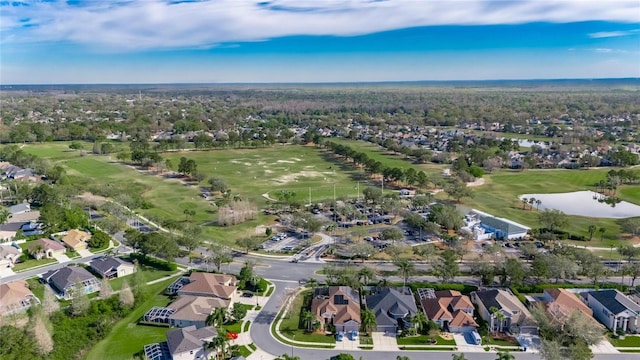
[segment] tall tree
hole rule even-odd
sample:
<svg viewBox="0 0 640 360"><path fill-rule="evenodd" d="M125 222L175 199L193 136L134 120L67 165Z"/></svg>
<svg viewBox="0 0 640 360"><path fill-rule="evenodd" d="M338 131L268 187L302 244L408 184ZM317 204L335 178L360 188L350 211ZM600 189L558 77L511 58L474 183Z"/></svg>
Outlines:
<svg viewBox="0 0 640 360"><path fill-rule="evenodd" d="M372 331L376 329L377 326L375 313L370 309L364 307L361 311L361 324L362 330L366 332L369 335Z"/></svg>
<svg viewBox="0 0 640 360"><path fill-rule="evenodd" d="M415 273L415 266L413 263L406 259L400 259L396 261L395 260L394 265L398 267L401 274L402 274L403 280L403 287L404 285L405 287L409 277L414 273Z"/></svg>

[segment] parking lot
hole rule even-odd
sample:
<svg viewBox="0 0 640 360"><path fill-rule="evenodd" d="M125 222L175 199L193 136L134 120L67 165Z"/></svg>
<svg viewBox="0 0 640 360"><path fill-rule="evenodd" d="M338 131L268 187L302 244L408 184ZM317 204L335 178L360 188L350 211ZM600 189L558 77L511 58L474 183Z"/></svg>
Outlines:
<svg viewBox="0 0 640 360"><path fill-rule="evenodd" d="M287 231L289 232L284 232L275 234L270 238L262 244L262 248L268 252L291 251L303 245L308 239L300 234L296 233L292 231Z"/></svg>

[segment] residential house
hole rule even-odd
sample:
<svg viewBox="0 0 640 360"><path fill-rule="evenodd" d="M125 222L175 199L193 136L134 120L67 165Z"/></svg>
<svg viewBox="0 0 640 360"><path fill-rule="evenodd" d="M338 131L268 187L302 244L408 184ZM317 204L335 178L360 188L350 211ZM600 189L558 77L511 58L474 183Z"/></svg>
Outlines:
<svg viewBox="0 0 640 360"><path fill-rule="evenodd" d="M91 239L92 235L89 233L78 229L74 229L67 232L67 234L62 237L62 241L66 247L75 251L86 250L88 246L86 241Z"/></svg>
<svg viewBox="0 0 640 360"><path fill-rule="evenodd" d="M395 333L400 330L408 329L412 326L411 319L417 313L417 309L411 288L406 287L394 288L385 287L376 289L374 293L366 297L366 304L367 308L373 311L376 317L377 331L383 331L386 333Z"/></svg>
<svg viewBox="0 0 640 360"><path fill-rule="evenodd" d="M540 300L550 318L559 323L563 323L571 316L573 312L578 311L588 318L593 320L594 326L600 326L593 317L593 311L582 301L580 299L577 294L571 292L565 289L550 288L544 290L543 294Z"/></svg>
<svg viewBox="0 0 640 360"><path fill-rule="evenodd" d="M593 311L593 316L609 329L615 332L621 330L625 332L636 333L640 333L640 325L637 318L640 317L640 306L629 298L619 291L614 289L607 289L605 290L593 291L582 293L582 297L584 298L586 303Z"/></svg>
<svg viewBox="0 0 640 360"><path fill-rule="evenodd" d="M133 263L125 261L119 258L111 256L103 256L105 257L94 258L89 264L90 267L103 278L109 279L118 278L128 275L132 274L135 270L135 266Z"/></svg>
<svg viewBox="0 0 640 360"><path fill-rule="evenodd" d="M22 251L20 247L14 244L10 245L0 245L0 268L12 268L18 260L22 254Z"/></svg>
<svg viewBox="0 0 640 360"><path fill-rule="evenodd" d="M9 207L8 210L11 216L22 214L31 211L30 205L28 202L24 202Z"/></svg>
<svg viewBox="0 0 640 360"><path fill-rule="evenodd" d="M56 256L65 254L66 250L64 246L58 242L50 239L42 238L32 242L28 247L28 251L35 259L39 260L43 258L53 258Z"/></svg>
<svg viewBox="0 0 640 360"><path fill-rule="evenodd" d="M473 303L477 305L479 316L489 323L489 330L495 332L526 333L537 333L537 326L533 320L531 315L527 308L519 300L516 296L506 289L490 289L488 290L479 290L471 293L471 299Z"/></svg>
<svg viewBox="0 0 640 360"><path fill-rule="evenodd" d="M192 272L189 277L182 277L169 286L169 291L171 294L215 297L222 299L233 300L237 290L237 278L231 275L200 272Z"/></svg>
<svg viewBox="0 0 640 360"><path fill-rule="evenodd" d="M209 359L210 355L205 345L218 335L215 328L210 326L197 329L194 325L187 327L168 332L166 333L167 340L166 342L144 345L144 355L150 360L201 360Z"/></svg>
<svg viewBox="0 0 640 360"><path fill-rule="evenodd" d="M474 332L479 326L473 317L474 311L474 307L469 297L460 293L459 291L451 290L447 290L435 291L429 287L424 289L418 289L418 292L421 304L427 318L437 324L446 332L459 333Z"/></svg>
<svg viewBox="0 0 640 360"><path fill-rule="evenodd" d="M162 324L167 324L173 327L182 327L195 326L199 328L206 326L207 317L217 308L222 308L229 309L231 301L217 298L185 295L179 297L172 303L166 307L154 307L147 312L143 317L142 321L147 323Z"/></svg>
<svg viewBox="0 0 640 360"><path fill-rule="evenodd" d="M42 275L43 280L49 284L57 293L61 297L65 299L70 299L74 297L75 290L79 289L83 294L87 294L99 291L101 287L99 280L84 268L77 266L68 266L56 270L52 270Z"/></svg>
<svg viewBox="0 0 640 360"><path fill-rule="evenodd" d="M32 305L40 303L39 299L32 293L25 281L21 280L0 284L0 316L5 316L24 312L32 306Z"/></svg>
<svg viewBox="0 0 640 360"><path fill-rule="evenodd" d="M321 323L325 330L327 325L331 324L335 326L336 332L340 332L359 331L361 323L360 314L360 303L358 291L346 286L330 286L330 287L315 288L311 305L311 311Z"/></svg>

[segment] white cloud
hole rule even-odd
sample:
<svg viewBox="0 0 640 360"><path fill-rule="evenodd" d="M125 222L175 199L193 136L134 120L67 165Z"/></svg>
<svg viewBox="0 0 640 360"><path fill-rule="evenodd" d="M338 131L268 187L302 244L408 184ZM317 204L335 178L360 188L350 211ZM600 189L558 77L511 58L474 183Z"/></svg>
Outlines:
<svg viewBox="0 0 640 360"><path fill-rule="evenodd" d="M591 38L607 38L614 37L629 36L639 32L640 30L631 30L629 31L618 31L602 32L598 32L587 34Z"/></svg>
<svg viewBox="0 0 640 360"><path fill-rule="evenodd" d="M71 6L64 2L33 2L28 6L2 6L0 17L0 35L3 43L15 43L53 41L67 41L120 51L143 49L200 48L230 42L257 41L291 35L323 35L350 36L417 26L440 25L465 25L512 24L541 21L556 22L567 22L597 20L638 23L639 1L547 0L495 1L491 0L421 0L398 0L380 1L350 0L277 0L260 2L244 0L208 0L184 2L155 0L125 1L114 2L91 0L81 6ZM22 19L28 19L29 27L24 26Z"/></svg>

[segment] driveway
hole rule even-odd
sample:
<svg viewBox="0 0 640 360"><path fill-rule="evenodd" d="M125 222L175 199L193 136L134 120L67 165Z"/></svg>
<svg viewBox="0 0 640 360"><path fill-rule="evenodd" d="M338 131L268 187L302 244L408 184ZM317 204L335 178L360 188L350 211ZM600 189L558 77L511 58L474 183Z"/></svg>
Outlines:
<svg viewBox="0 0 640 360"><path fill-rule="evenodd" d="M6 277L15 275L15 272L9 267L4 267L0 268L0 278L4 278Z"/></svg>
<svg viewBox="0 0 640 360"><path fill-rule="evenodd" d="M392 333L378 332L373 332L372 335L373 345L374 343L373 350L376 351L399 351L399 348L397 344L396 334Z"/></svg>
<svg viewBox="0 0 640 360"><path fill-rule="evenodd" d="M91 255L95 255L88 250L77 250L78 254L83 258L93 256Z"/></svg>
<svg viewBox="0 0 640 360"><path fill-rule="evenodd" d="M605 339L603 339L597 344L595 344L590 347L593 353L596 354L612 354L619 353L619 352L610 342Z"/></svg>
<svg viewBox="0 0 640 360"><path fill-rule="evenodd" d="M63 263L68 262L71 260L66 254L53 254L53 258L57 260L59 263Z"/></svg>
<svg viewBox="0 0 640 360"><path fill-rule="evenodd" d="M485 352L484 347L485 346L481 345L469 344L466 339L463 333L453 333L454 340L455 340L458 351L463 352Z"/></svg>

